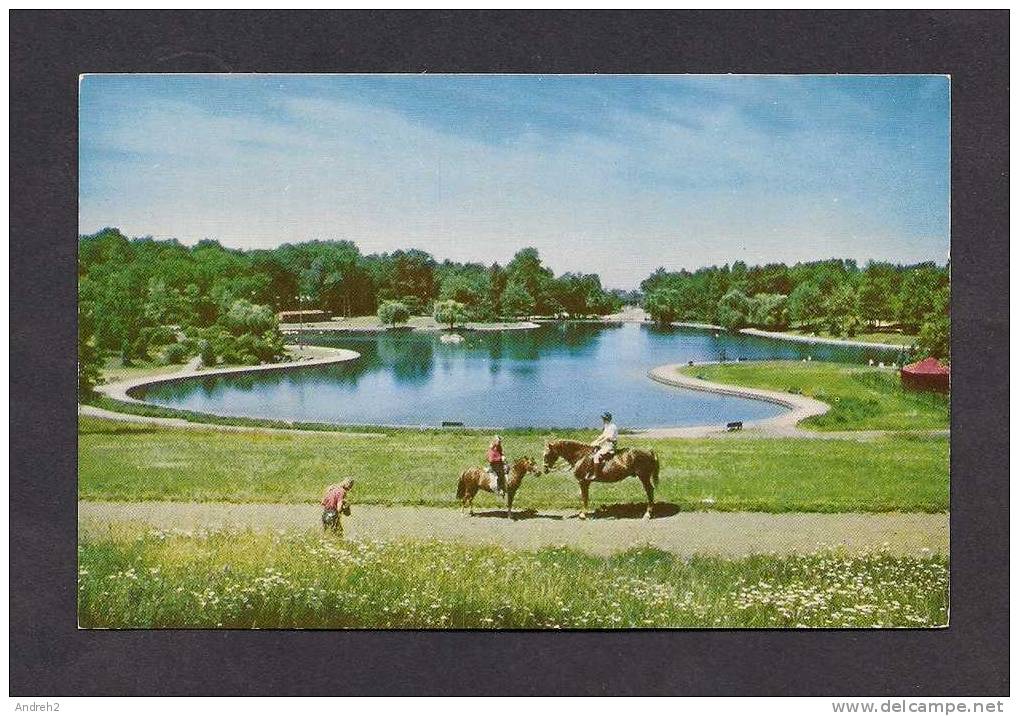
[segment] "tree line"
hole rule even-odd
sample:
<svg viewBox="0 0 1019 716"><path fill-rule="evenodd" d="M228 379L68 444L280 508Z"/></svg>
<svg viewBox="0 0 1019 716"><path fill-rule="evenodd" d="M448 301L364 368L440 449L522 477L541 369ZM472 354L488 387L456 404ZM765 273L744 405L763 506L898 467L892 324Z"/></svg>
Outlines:
<svg viewBox="0 0 1019 716"><path fill-rule="evenodd" d="M950 281L950 265L939 266L932 262L909 265L870 261L861 269L854 260L832 259L788 265L777 263L751 267L739 261L721 267L713 266L693 271L667 271L661 267L641 283L645 308L654 320L664 323L683 321L711 323L733 330L748 327L781 330L794 326L802 330L846 337L882 326L894 326L909 334L918 334L920 352L942 358L949 358L948 334Z"/></svg>
<svg viewBox="0 0 1019 716"><path fill-rule="evenodd" d="M119 355L125 365L137 360L181 363L197 355L205 365L274 362L285 354L276 314L282 310L319 309L340 316L377 315L382 324L400 324L414 315L429 314L450 327L466 321L490 321L531 316L600 316L618 311L625 304L642 303L654 320L716 323L730 329L754 326L782 331L790 326L850 337L865 328L894 323L908 333L918 333L921 352L948 359L949 267L929 263L906 266L871 261L861 270L854 261L836 259L790 265L778 263L749 267L742 262L690 272L658 269L640 284L640 292L607 291L596 274L569 272L556 276L533 247L519 250L506 265L440 261L417 248L364 256L351 241L308 241L266 249L236 250L207 239L189 247L174 240L130 239L114 228L79 237L79 390L89 394L106 355Z"/></svg>
<svg viewBox="0 0 1019 716"><path fill-rule="evenodd" d="M126 365L138 359L180 363L197 354L208 366L218 362L247 364L279 360L284 350L275 315L282 310L319 309L338 316L378 315L382 323L401 323L413 315L435 314L436 319L451 326L467 321L491 321L533 315L599 316L619 310L628 294L604 290L598 275L570 272L555 276L532 247L520 250L506 266L440 261L417 248L364 256L351 241L308 241L269 249L235 250L208 239L190 247L173 240L130 239L113 227L79 238L78 254L80 349L86 357L119 354ZM83 375L80 382L90 388L94 377Z"/></svg>

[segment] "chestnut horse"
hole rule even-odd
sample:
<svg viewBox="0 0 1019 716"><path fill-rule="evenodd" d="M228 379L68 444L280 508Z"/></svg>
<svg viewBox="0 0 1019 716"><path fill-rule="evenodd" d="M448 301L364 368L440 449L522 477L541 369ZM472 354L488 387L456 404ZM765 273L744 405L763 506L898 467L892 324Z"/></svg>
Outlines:
<svg viewBox="0 0 1019 716"><path fill-rule="evenodd" d="M633 449L618 450L609 461L603 464L601 474L594 480L600 482L617 482L629 476L636 476L644 487L647 498L647 509L643 519L650 519L654 502L654 488L659 482L659 461L655 452ZM588 493L591 480L586 477L594 474L593 449L588 443L569 440L559 440L546 443L543 456L544 470L547 473L561 457L573 468L574 476L579 483L582 505L579 515L580 519L586 519L588 506Z"/></svg>
<svg viewBox="0 0 1019 716"><path fill-rule="evenodd" d="M461 501L462 509L469 510L469 514L473 516L473 500L479 490L495 493L495 479L493 475L480 466L462 471L459 479L456 496ZM527 457L523 457L516 460L509 469L505 479L507 514L507 518L512 519L512 506L514 497L522 482L524 476L529 472L535 475L541 474L534 459Z"/></svg>

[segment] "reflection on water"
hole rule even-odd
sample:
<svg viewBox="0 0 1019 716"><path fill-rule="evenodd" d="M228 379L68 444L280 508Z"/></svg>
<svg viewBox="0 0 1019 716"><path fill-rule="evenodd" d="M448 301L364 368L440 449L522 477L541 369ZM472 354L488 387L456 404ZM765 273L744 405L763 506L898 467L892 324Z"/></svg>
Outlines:
<svg viewBox="0 0 1019 716"><path fill-rule="evenodd" d="M477 426L597 427L602 411L612 410L622 428L637 428L670 425L718 424L734 420L753 420L777 415L783 408L759 401L674 389L654 383L645 374L660 364L713 360L811 359L856 362L895 360L895 354L876 348L850 348L789 342L747 335L686 328L665 328L631 324L610 325L574 324L547 325L534 330L479 333L466 332L462 344L443 344L434 332L392 331L381 334L343 333L309 336L309 343L355 349L362 357L347 363L236 375L212 376L151 387L144 399L172 407L229 415L356 424L437 425L446 420Z"/></svg>

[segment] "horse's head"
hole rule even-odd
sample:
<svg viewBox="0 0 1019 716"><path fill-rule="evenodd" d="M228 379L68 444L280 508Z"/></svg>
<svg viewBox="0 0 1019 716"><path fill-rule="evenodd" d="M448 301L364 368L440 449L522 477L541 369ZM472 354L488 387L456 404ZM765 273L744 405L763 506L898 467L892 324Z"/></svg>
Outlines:
<svg viewBox="0 0 1019 716"><path fill-rule="evenodd" d="M520 470L522 475L529 472L535 475L541 474L534 459L528 456L526 456L517 461L517 465Z"/></svg>
<svg viewBox="0 0 1019 716"><path fill-rule="evenodd" d="M544 472L547 474L555 464L559 457L558 453L552 449L552 445L546 442L543 454Z"/></svg>

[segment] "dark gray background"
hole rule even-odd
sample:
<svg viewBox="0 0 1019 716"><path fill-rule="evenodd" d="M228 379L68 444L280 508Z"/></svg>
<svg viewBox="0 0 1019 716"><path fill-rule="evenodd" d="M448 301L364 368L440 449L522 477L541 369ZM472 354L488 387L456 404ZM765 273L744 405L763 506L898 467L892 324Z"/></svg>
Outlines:
<svg viewBox="0 0 1019 716"><path fill-rule="evenodd" d="M527 694L932 695L1008 693L1008 12L454 12L10 12L11 109L11 231L10 690L13 695L296 694ZM946 73L952 75L952 233L953 323L951 627L932 631L440 632L322 632L78 631L76 627L75 261L77 226L77 76L89 72L182 72L254 72L751 72ZM473 663L499 664L501 678L463 679L463 665Z"/></svg>

